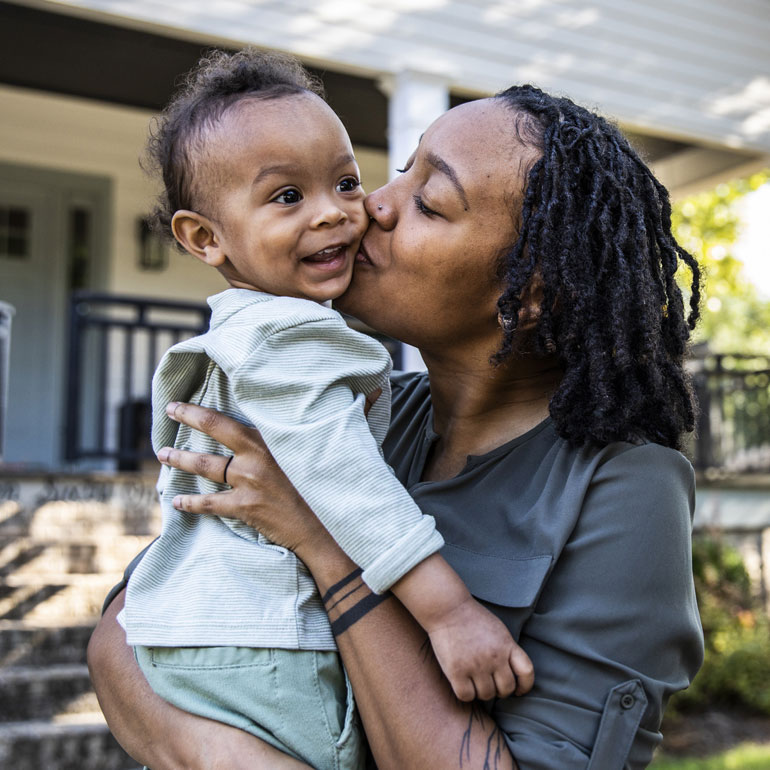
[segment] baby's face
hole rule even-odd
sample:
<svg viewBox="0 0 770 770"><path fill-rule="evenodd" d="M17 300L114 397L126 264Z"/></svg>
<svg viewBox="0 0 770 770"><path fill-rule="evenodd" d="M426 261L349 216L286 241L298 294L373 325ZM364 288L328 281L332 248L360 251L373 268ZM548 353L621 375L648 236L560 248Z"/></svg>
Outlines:
<svg viewBox="0 0 770 770"><path fill-rule="evenodd" d="M220 270L231 285L322 302L340 296L350 283L354 262L368 219L363 206L364 194L349 138L337 115L319 98L310 93L271 100L244 100L229 110L211 132L197 185L212 202L210 217L214 222L227 260ZM220 189L206 189L206 168L215 171L213 181Z"/></svg>

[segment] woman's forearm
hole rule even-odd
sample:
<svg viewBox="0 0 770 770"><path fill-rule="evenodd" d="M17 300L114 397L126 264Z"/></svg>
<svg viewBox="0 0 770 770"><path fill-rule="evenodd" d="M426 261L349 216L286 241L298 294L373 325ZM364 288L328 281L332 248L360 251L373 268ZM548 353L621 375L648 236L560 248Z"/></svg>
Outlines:
<svg viewBox="0 0 770 770"><path fill-rule="evenodd" d="M360 615L359 601L370 593L364 585L351 593L351 582L326 601L333 627L348 626L337 638L338 647L351 681L365 730L379 770L437 767L446 768L515 768L515 764L496 722L477 704L462 703L455 698L432 653L425 633L394 597L381 602L350 625L347 620ZM356 571L356 567L333 542L317 549L305 559L317 582L322 595Z"/></svg>
<svg viewBox="0 0 770 770"><path fill-rule="evenodd" d="M133 758L158 770L309 770L307 765L292 758L244 731L182 711L156 695L145 679L125 639L125 634L115 619L124 602L124 593L120 593L111 603L95 630L88 647L88 660L91 677L100 704L112 732L118 741Z"/></svg>

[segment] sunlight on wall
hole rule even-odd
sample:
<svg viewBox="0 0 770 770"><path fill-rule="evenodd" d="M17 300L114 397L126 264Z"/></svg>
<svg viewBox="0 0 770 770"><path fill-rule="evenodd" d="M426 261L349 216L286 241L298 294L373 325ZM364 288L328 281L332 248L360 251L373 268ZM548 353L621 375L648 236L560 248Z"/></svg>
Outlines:
<svg viewBox="0 0 770 770"><path fill-rule="evenodd" d="M766 184L756 191L748 194L740 203L741 216L745 223L741 234L735 245L735 256L743 261L746 273L750 279L765 296L770 300L770 216L770 184Z"/></svg>

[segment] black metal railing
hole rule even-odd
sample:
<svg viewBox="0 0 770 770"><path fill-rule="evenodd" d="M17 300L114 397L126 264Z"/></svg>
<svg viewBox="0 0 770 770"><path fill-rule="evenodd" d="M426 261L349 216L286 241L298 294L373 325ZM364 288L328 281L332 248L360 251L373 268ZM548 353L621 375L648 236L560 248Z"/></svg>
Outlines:
<svg viewBox="0 0 770 770"><path fill-rule="evenodd" d="M207 328L210 312L207 304L176 302L89 292L77 292L71 298L64 456L69 462L86 459L115 460L119 470L133 470L139 467L140 461L154 458L150 443L151 400L151 381L154 370L167 349L178 342L200 333ZM397 369L401 362L400 343L363 327L353 319L347 319L351 326L372 335L386 346Z"/></svg>
<svg viewBox="0 0 770 770"><path fill-rule="evenodd" d="M149 440L151 379L154 371L164 352L174 344L202 332L207 328L210 311L206 304L167 301L79 291L72 296L70 310L68 375L66 396L65 459L71 461L86 459L115 459L120 469L134 470L141 460L153 457Z"/></svg>
<svg viewBox="0 0 770 770"><path fill-rule="evenodd" d="M692 359L690 365L700 410L695 438L691 448L692 461L699 471L719 470L734 473L770 472L770 355L722 355L705 352Z"/></svg>
<svg viewBox="0 0 770 770"><path fill-rule="evenodd" d="M153 458L150 443L150 396L152 375L162 355L171 345L206 330L210 312L207 304L176 302L78 291L71 299L65 440L65 457L69 462L84 459L115 460L119 469L135 469L142 460ZM687 451L698 471L722 470L737 473L770 472L770 356L724 355L701 352L689 362L700 409L696 433ZM401 364L400 345L394 340L373 333L350 318L351 325L372 334L390 350L396 369Z"/></svg>

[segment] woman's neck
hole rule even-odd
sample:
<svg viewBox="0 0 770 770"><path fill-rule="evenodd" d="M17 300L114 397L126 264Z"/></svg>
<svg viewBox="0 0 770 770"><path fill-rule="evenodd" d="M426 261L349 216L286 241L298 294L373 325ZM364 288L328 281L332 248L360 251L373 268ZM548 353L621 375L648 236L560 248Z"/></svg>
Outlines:
<svg viewBox="0 0 770 770"><path fill-rule="evenodd" d="M425 361L428 369L435 431L439 437L428 460L423 476L423 480L435 480L453 477L465 466L468 455L483 454L529 431L548 416L548 404L562 377L562 372L554 358L521 357L503 366L493 368L486 359L471 368L444 358L425 355Z"/></svg>

